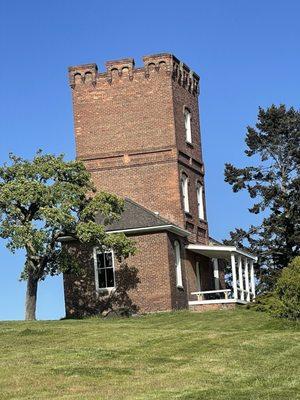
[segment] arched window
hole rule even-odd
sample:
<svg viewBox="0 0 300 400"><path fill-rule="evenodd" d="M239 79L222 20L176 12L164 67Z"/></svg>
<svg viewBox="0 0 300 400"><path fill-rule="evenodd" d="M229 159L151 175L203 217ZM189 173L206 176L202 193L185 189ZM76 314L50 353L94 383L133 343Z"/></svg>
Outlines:
<svg viewBox="0 0 300 400"><path fill-rule="evenodd" d="M189 212L189 206L188 189L188 177L184 174L182 174L181 181L181 185L183 200L184 211L187 212Z"/></svg>
<svg viewBox="0 0 300 400"><path fill-rule="evenodd" d="M191 123L191 114L189 110L185 108L184 113L185 132L186 136L186 141L190 143L192 143Z"/></svg>
<svg viewBox="0 0 300 400"><path fill-rule="evenodd" d="M175 241L174 243L175 255L175 260L176 278L176 283L177 287L183 287L182 277L181 258L180 245L178 241Z"/></svg>
<svg viewBox="0 0 300 400"><path fill-rule="evenodd" d="M205 219L204 208L203 188L203 187L199 182L197 185L197 197L198 213L199 219Z"/></svg>

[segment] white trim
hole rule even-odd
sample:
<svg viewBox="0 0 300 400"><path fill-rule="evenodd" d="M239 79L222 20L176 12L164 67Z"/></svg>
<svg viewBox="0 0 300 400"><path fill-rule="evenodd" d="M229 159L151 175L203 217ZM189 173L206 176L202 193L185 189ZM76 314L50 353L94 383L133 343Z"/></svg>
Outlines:
<svg viewBox="0 0 300 400"><path fill-rule="evenodd" d="M239 282L240 296L241 300L244 300L244 290L243 273L243 267L242 258L239 254L238 259L238 268Z"/></svg>
<svg viewBox="0 0 300 400"><path fill-rule="evenodd" d="M190 233L190 232L184 229L170 224L155 226L147 227L135 228L123 229L117 230L107 231L107 233L133 233L157 231L166 230L173 232L185 237L191 234Z"/></svg>
<svg viewBox="0 0 300 400"><path fill-rule="evenodd" d="M233 303L244 304L248 304L246 303L248 302L237 299L218 299L214 300L205 300L199 301L197 300L188 302L189 305L197 305L214 304L226 304Z"/></svg>
<svg viewBox="0 0 300 400"><path fill-rule="evenodd" d="M197 198L198 214L199 219L204 220L205 220L204 205L203 187L204 186L199 183L198 182L196 189Z"/></svg>
<svg viewBox="0 0 300 400"><path fill-rule="evenodd" d="M253 300L254 300L256 296L255 289L255 280L254 269L253 260L250 260L250 282L251 290L253 298Z"/></svg>
<svg viewBox="0 0 300 400"><path fill-rule="evenodd" d="M234 246L222 246L206 245L194 244L190 244L186 246L187 249L193 251L197 251L220 252L225 252L229 254L233 252L237 254L242 255L251 259L255 261L257 261L257 257L252 254L238 248Z"/></svg>
<svg viewBox="0 0 300 400"><path fill-rule="evenodd" d="M205 291L191 292L191 295L193 295L197 296L198 300L199 301L203 301L203 295L210 294L224 293L224 297L227 301L229 293L231 293L231 289L222 289L220 290L211 290Z"/></svg>
<svg viewBox="0 0 300 400"><path fill-rule="evenodd" d="M185 131L186 141L191 144L192 144L192 138L191 121L191 113L185 106L184 113L184 121Z"/></svg>
<svg viewBox="0 0 300 400"><path fill-rule="evenodd" d="M205 294L222 293L230 293L231 291L231 289L222 289L218 290L211 290L205 291L191 292L191 295Z"/></svg>
<svg viewBox="0 0 300 400"><path fill-rule="evenodd" d="M248 260L249 259L245 258L245 290L247 297L246 295L247 302L250 302L250 290L249 273L249 265Z"/></svg>
<svg viewBox="0 0 300 400"><path fill-rule="evenodd" d="M176 240L175 242L174 240L175 259L176 278L176 284L177 288L183 288L182 274L181 257L181 250L180 243Z"/></svg>
<svg viewBox="0 0 300 400"><path fill-rule="evenodd" d="M99 254L107 253L111 253L112 255L112 260L113 272L114 282L116 282L115 277L115 265L114 254L113 250L109 250L101 252L102 251L98 251L98 247L97 246L93 247L94 270L95 276L95 284L96 292L99 293L110 293L116 289L115 285L114 287L99 288L99 278L98 273L97 256L97 252L101 253Z"/></svg>
<svg viewBox="0 0 300 400"><path fill-rule="evenodd" d="M190 232L184 229L171 224L168 224L164 225L155 226L136 228L123 229L107 231L105 232L109 234L120 233L126 233L130 234L147 232L155 232L165 230L178 234L180 236L186 237L190 235ZM59 239L60 242L77 241L77 239L71 236L64 236Z"/></svg>
<svg viewBox="0 0 300 400"><path fill-rule="evenodd" d="M188 187L189 185L189 180L187 175L183 174L182 173L181 180L181 188L183 200L184 212L189 212L189 191Z"/></svg>
<svg viewBox="0 0 300 400"><path fill-rule="evenodd" d="M233 253L231 253L231 261L232 275L232 279L233 295L234 299L236 299L238 298L237 283L236 269L235 254Z"/></svg>

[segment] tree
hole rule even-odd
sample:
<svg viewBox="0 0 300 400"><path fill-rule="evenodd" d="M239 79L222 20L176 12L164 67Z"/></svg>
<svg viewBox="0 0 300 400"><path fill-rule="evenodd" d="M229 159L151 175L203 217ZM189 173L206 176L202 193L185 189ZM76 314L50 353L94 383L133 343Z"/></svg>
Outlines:
<svg viewBox="0 0 300 400"><path fill-rule="evenodd" d="M288 266L282 270L280 275L276 283L275 287L274 296L278 299L279 307L275 309L275 316L287 318L294 320L300 320L300 257L297 257L291 261Z"/></svg>
<svg viewBox="0 0 300 400"><path fill-rule="evenodd" d="M272 315L281 318L287 318L293 320L300 320L300 257L298 256L291 261L288 266L282 269L274 286L274 290L272 291L257 297L256 302L252 307L258 311L267 311Z"/></svg>
<svg viewBox="0 0 300 400"><path fill-rule="evenodd" d="M112 248L119 259L125 258L134 253L134 244L123 234L107 234L104 227L120 216L123 210L124 202L116 196L103 192L96 194L89 174L82 163L78 161L64 161L63 155L55 156L38 151L32 161L10 154L10 164L4 164L0 169L0 237L6 239L8 249L13 253L19 249L25 250L26 259L21 279L27 280L25 320L35 320L38 282L44 279L48 275L54 275L66 271L76 271L79 267L76 258L72 259L60 242L62 237L70 236L82 243L97 245L102 248ZM104 218L103 225L96 224L94 218L97 213L101 213Z"/></svg>
<svg viewBox="0 0 300 400"><path fill-rule="evenodd" d="M263 290L272 288L280 271L295 257L300 254L300 112L293 108L287 109L283 104L278 107L273 105L265 110L259 107L257 124L253 127L247 127L246 143L247 147L245 152L248 157L255 157L256 165L238 168L229 163L225 165L225 181L232 185L233 193L242 190L247 190L250 196L255 202L249 212L262 215L262 220L259 225L250 227L247 231L240 228L230 233L231 239L225 243L234 243L241 246L247 246L259 256L260 276Z"/></svg>

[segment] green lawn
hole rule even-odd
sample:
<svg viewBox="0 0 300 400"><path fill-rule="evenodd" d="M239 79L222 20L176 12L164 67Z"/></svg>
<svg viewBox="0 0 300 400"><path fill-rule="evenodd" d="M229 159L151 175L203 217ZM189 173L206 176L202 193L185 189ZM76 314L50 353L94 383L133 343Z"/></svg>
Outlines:
<svg viewBox="0 0 300 400"><path fill-rule="evenodd" d="M0 399L198 399L215 400L230 399L234 400L269 399L288 400L299 399L300 359L300 342L299 325L273 319L264 314L242 309L244 310L209 312L201 314L186 312L166 313L126 319L101 320L97 319L33 322L0 322L1 359L0 364Z"/></svg>

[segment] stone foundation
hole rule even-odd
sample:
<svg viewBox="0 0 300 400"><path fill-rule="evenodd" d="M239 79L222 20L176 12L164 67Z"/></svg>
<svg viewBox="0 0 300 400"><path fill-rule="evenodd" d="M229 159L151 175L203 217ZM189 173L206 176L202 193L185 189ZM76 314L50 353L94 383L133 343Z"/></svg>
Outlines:
<svg viewBox="0 0 300 400"><path fill-rule="evenodd" d="M189 305L189 307L190 311L201 312L218 310L222 310L235 309L236 307L236 303L218 303L216 304L199 304Z"/></svg>

